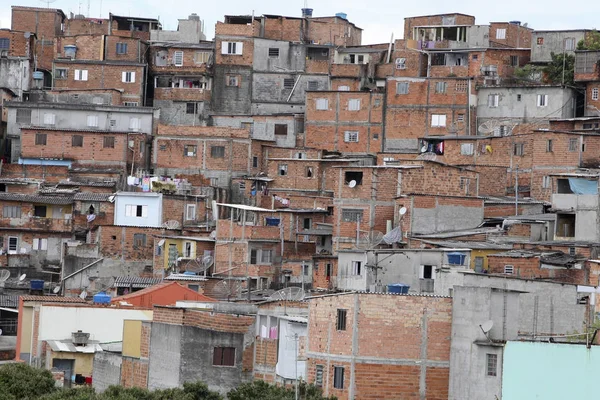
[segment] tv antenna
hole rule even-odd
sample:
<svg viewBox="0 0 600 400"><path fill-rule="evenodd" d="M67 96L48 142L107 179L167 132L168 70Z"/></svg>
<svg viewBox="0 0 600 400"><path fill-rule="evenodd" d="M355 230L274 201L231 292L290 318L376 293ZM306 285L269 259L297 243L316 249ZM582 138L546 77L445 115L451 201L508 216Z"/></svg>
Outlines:
<svg viewBox="0 0 600 400"><path fill-rule="evenodd" d="M240 297L242 289L242 282L238 280L230 279L226 279L217 283L214 288L212 292L216 295L215 297L223 299L224 298L230 299L231 298L236 298Z"/></svg>
<svg viewBox="0 0 600 400"><path fill-rule="evenodd" d="M50 4L55 2L57 0L40 0L41 2L46 3L48 9L49 7L50 9Z"/></svg>
<svg viewBox="0 0 600 400"><path fill-rule="evenodd" d="M360 249L371 249L377 246L383 241L384 235L382 232L376 231L371 232L362 234L359 238L356 247Z"/></svg>
<svg viewBox="0 0 600 400"><path fill-rule="evenodd" d="M493 327L494 323L493 320L489 320L479 325L480 328L486 337L490 342L492 341L490 337L489 338L489 333Z"/></svg>
<svg viewBox="0 0 600 400"><path fill-rule="evenodd" d="M183 269L187 272L193 272L197 274L202 273L208 270L214 263L214 257L210 255L204 255L206 256L196 258L196 259L189 260L183 265L181 269Z"/></svg>
<svg viewBox="0 0 600 400"><path fill-rule="evenodd" d="M5 282L10 276L10 271L8 270L0 270L0 282Z"/></svg>
<svg viewBox="0 0 600 400"><path fill-rule="evenodd" d="M275 292L269 296L269 300L280 300L295 301L299 301L303 300L305 296L305 292L302 288L298 287L288 287Z"/></svg>

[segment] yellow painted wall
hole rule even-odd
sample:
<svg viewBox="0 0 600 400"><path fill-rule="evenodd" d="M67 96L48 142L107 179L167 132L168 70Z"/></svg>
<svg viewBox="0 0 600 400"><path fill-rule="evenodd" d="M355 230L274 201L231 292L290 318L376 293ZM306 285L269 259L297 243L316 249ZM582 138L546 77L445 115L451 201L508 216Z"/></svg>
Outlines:
<svg viewBox="0 0 600 400"><path fill-rule="evenodd" d="M122 355L125 356L137 358L140 358L141 354L141 341L142 321L134 320L124 320L123 331Z"/></svg>
<svg viewBox="0 0 600 400"><path fill-rule="evenodd" d="M497 249L472 249L471 251L470 268L474 270L475 268L475 261L476 257L483 257L483 268L484 270L488 270L488 256L492 254L494 254L505 251L507 250Z"/></svg>
<svg viewBox="0 0 600 400"><path fill-rule="evenodd" d="M55 352L51 351L49 368L50 366L50 369L53 363L53 359L75 359L74 370L73 374L80 374L84 376L92 376L94 355L93 353L83 353L59 352Z"/></svg>
<svg viewBox="0 0 600 400"><path fill-rule="evenodd" d="M31 343L32 325L33 311L33 307L24 306L22 311L21 330L21 346L20 353L31 353Z"/></svg>
<svg viewBox="0 0 600 400"><path fill-rule="evenodd" d="M188 240L178 239L166 239L164 243L162 249L163 253L163 265L166 270L168 268L169 254L169 246L173 244L176 245L179 256L184 255L184 244ZM192 251L191 258L196 258L196 241L189 241L192 245Z"/></svg>

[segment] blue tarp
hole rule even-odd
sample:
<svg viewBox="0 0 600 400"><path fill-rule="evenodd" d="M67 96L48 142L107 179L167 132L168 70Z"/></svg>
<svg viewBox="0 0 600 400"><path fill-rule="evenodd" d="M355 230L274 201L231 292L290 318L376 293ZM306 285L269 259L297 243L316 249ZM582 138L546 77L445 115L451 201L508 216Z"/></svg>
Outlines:
<svg viewBox="0 0 600 400"><path fill-rule="evenodd" d="M589 180L578 178L568 178L569 183L571 191L575 194L586 195L594 195L598 194L598 181Z"/></svg>

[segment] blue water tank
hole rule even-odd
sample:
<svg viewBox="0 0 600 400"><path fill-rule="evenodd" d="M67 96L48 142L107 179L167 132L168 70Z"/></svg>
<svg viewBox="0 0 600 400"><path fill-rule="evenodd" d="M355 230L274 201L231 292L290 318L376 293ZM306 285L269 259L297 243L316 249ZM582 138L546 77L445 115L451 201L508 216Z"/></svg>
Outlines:
<svg viewBox="0 0 600 400"><path fill-rule="evenodd" d="M389 284L388 287L388 293L404 294L408 294L409 289L410 285L405 284L401 283L398 283L394 284Z"/></svg>
<svg viewBox="0 0 600 400"><path fill-rule="evenodd" d="M111 300L111 296L110 296L104 292L100 292L93 296L93 302L97 304L110 304Z"/></svg>
<svg viewBox="0 0 600 400"><path fill-rule="evenodd" d="M311 8L302 8L302 16L305 18L312 17L313 13L313 9Z"/></svg>
<svg viewBox="0 0 600 400"><path fill-rule="evenodd" d="M39 71L34 71L32 75L34 80L42 80L44 79L44 75L43 72Z"/></svg>
<svg viewBox="0 0 600 400"><path fill-rule="evenodd" d="M279 226L280 222L280 218L271 217L267 217L265 218L266 222L266 226Z"/></svg>
<svg viewBox="0 0 600 400"><path fill-rule="evenodd" d="M466 253L456 252L450 252L452 253L448 253L448 263L452 265L463 265L466 257Z"/></svg>
<svg viewBox="0 0 600 400"><path fill-rule="evenodd" d="M37 290L42 291L44 288L44 281L42 280L31 280L30 283L30 289L33 290Z"/></svg>
<svg viewBox="0 0 600 400"><path fill-rule="evenodd" d="M343 19L347 19L347 14L342 12L338 13L336 13L335 16Z"/></svg>

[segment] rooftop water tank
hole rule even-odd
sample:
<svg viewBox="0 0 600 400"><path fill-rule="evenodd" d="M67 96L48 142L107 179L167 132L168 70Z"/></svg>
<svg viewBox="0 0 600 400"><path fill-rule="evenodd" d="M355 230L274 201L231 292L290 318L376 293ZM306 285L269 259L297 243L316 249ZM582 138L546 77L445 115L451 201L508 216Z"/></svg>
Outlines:
<svg viewBox="0 0 600 400"><path fill-rule="evenodd" d="M343 19L347 19L347 14L342 12L338 13L336 13L335 16Z"/></svg>
<svg viewBox="0 0 600 400"><path fill-rule="evenodd" d="M304 18L311 17L312 17L313 11L313 9L311 8L302 8L302 15Z"/></svg>
<svg viewBox="0 0 600 400"><path fill-rule="evenodd" d="M93 296L93 302L97 304L110 304L111 300L111 296L110 296L104 292L100 292Z"/></svg>
<svg viewBox="0 0 600 400"><path fill-rule="evenodd" d="M76 54L77 48L75 45L65 45L64 48L64 55L65 57L74 58Z"/></svg>
<svg viewBox="0 0 600 400"><path fill-rule="evenodd" d="M83 346L87 345L89 339L90 333L85 333L80 330L76 331L78 332L72 332L72 341L74 345L79 346Z"/></svg>
<svg viewBox="0 0 600 400"><path fill-rule="evenodd" d="M401 283L398 283L394 284L389 284L388 287L388 293L403 294L408 294L409 289L410 285L405 284Z"/></svg>
<svg viewBox="0 0 600 400"><path fill-rule="evenodd" d="M447 254L448 260L448 264L455 265L463 265L466 257L466 253L456 252L451 252Z"/></svg>
<svg viewBox="0 0 600 400"><path fill-rule="evenodd" d="M33 290L39 291L43 291L44 287L44 281L42 280L31 280L30 283L30 289Z"/></svg>

